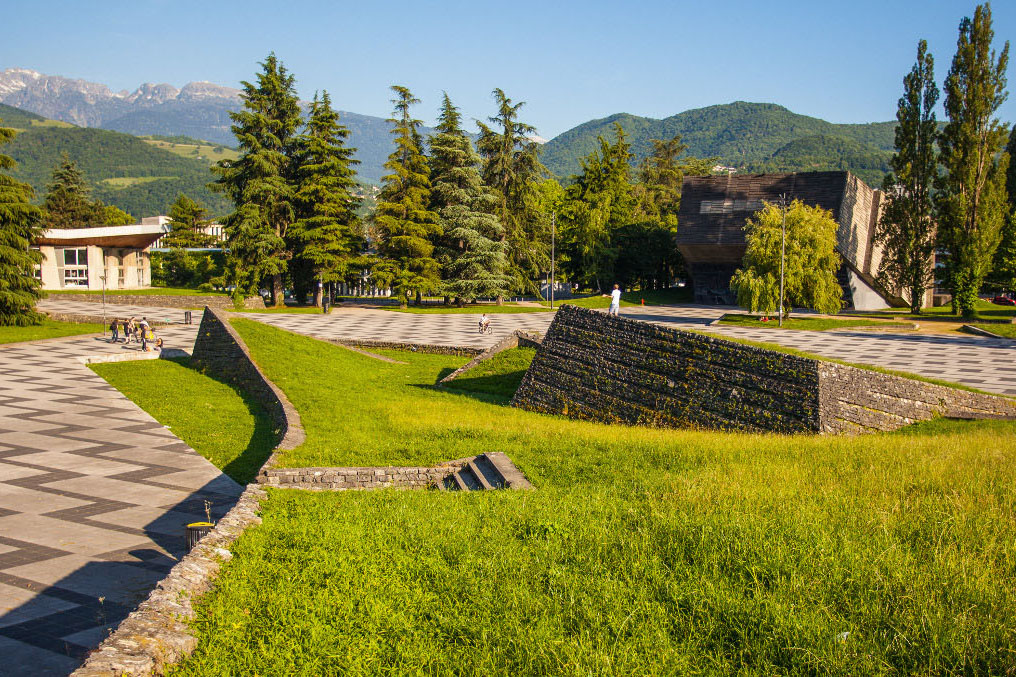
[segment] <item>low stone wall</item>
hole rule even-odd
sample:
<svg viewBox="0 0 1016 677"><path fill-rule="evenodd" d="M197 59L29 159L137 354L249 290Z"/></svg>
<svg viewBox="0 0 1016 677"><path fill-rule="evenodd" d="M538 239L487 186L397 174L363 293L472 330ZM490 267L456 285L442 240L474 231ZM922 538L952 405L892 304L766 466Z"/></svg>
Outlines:
<svg viewBox="0 0 1016 677"><path fill-rule="evenodd" d="M471 356L483 353L482 349L477 348L431 344L364 339L325 339L329 342L344 346L380 349L415 351L437 354L443 354L461 356Z"/></svg>
<svg viewBox="0 0 1016 677"><path fill-rule="evenodd" d="M234 306L232 298L227 296L213 295L174 295L134 294L106 293L105 298L106 305L123 305L182 308L210 307L222 310L232 310ZM50 297L56 299L65 299L77 302L102 303L104 297L100 294L60 294ZM247 309L264 309L265 305L263 298L259 296L245 298L243 307Z"/></svg>
<svg viewBox="0 0 1016 677"><path fill-rule="evenodd" d="M592 420L663 427L697 427L726 430L777 432L853 432L886 431L938 416L969 418L1016 418L1016 401L821 361L607 315L567 305L557 315L511 403L522 408Z"/></svg>
<svg viewBox="0 0 1016 677"><path fill-rule="evenodd" d="M98 314L91 315L75 313L65 313L42 310L49 318L55 321L79 323L91 323L100 324L107 327L115 317L122 317L115 312L115 306L111 307L107 306L107 312L105 316ZM154 327L166 326L175 323L171 320L161 319L154 317L148 319L150 325Z"/></svg>
<svg viewBox="0 0 1016 677"><path fill-rule="evenodd" d="M449 382L497 354L506 350L518 347L527 347L536 348L540 346L542 339L538 334L531 334L522 330L516 330L492 346L475 357L464 365L438 381L439 385Z"/></svg>
<svg viewBox="0 0 1016 677"><path fill-rule="evenodd" d="M191 633L186 621L195 618L194 604L199 597L209 591L222 563L232 558L229 548L248 526L262 522L257 515L260 500L267 494L255 485L249 485L234 506L217 524L170 572L149 595L87 659L83 665L71 674L75 677L105 677L111 675L140 675L163 674L167 666L188 656L197 645L197 640Z"/></svg>
<svg viewBox="0 0 1016 677"><path fill-rule="evenodd" d="M973 419L1016 418L1016 401L1008 398L963 390L828 362L818 362L821 431L827 433L855 433L893 430L917 422L939 417Z"/></svg>
<svg viewBox="0 0 1016 677"><path fill-rule="evenodd" d="M305 436L298 413L280 389L266 377L254 362L246 345L224 315L218 310L206 306L204 311L192 355L192 364L214 375L235 385L261 402L276 423L279 442L276 448L282 450L292 449L303 443Z"/></svg>
<svg viewBox="0 0 1016 677"><path fill-rule="evenodd" d="M258 482L264 485L280 488L298 488L316 490L362 490L386 488L396 488L419 489L437 484L466 464L468 459L447 462L435 467L333 467L299 468L269 468L258 477Z"/></svg>

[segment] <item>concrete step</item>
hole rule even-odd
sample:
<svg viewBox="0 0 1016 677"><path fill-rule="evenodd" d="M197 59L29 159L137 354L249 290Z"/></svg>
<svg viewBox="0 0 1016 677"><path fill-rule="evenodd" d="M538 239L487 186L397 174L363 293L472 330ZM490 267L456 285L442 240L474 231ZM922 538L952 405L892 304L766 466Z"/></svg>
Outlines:
<svg viewBox="0 0 1016 677"><path fill-rule="evenodd" d="M447 477L440 489L463 491L472 491L502 489L531 489L532 485L504 453L498 452L488 452L467 460L465 465Z"/></svg>

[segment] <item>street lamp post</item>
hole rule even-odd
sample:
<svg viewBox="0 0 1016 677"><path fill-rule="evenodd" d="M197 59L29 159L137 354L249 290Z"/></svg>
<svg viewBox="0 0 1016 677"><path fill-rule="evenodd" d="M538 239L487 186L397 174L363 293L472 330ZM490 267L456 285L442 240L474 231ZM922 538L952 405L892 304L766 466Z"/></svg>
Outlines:
<svg viewBox="0 0 1016 677"><path fill-rule="evenodd" d="M786 194L782 194L780 199L782 210L781 241L780 289L779 308L779 327L783 326L784 304L784 288L785 266L785 251L786 229L786 215L787 211Z"/></svg>
<svg viewBox="0 0 1016 677"><path fill-rule="evenodd" d="M554 298L555 276L555 256L556 222L556 209L552 214L552 240L551 273L550 289L549 291L550 307L552 311L554 308Z"/></svg>

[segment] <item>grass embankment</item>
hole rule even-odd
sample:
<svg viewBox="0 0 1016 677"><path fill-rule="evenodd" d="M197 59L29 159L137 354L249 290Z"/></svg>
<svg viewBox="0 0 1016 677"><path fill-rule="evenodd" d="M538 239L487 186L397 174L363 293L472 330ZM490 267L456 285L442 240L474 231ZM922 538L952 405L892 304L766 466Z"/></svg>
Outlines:
<svg viewBox="0 0 1016 677"><path fill-rule="evenodd" d="M56 321L49 319L45 319L39 324L25 327L7 326L0 326L0 344L40 340L85 334L100 333L104 330L100 323L80 323Z"/></svg>
<svg viewBox="0 0 1016 677"><path fill-rule="evenodd" d="M914 325L907 323L877 320L826 318L809 318L805 317L789 318L785 317L782 329L791 330L799 330L822 331L853 328L881 328L893 330L912 330ZM741 314L727 314L720 320L719 324L752 328L781 329L777 318L763 323L758 317Z"/></svg>
<svg viewBox="0 0 1016 677"><path fill-rule="evenodd" d="M432 305L417 306L409 305L403 309L396 305L382 306L382 309L396 312L418 314L504 314L521 313L550 312L549 308L533 305L520 305L509 303L505 303L500 306L485 303L483 304L468 304L462 307L440 305L436 306Z"/></svg>
<svg viewBox="0 0 1016 677"><path fill-rule="evenodd" d="M93 364L93 370L233 479L242 484L252 481L274 447L275 437L271 418L259 403L239 393L227 383L211 378L190 367L189 358L182 359Z"/></svg>
<svg viewBox="0 0 1016 677"><path fill-rule="evenodd" d="M106 296L126 295L181 296L229 296L222 292L200 290L188 288L164 287L150 287L141 289L129 289L105 290ZM83 290L65 289L63 290L49 290L45 294L66 295L103 295L103 290Z"/></svg>
<svg viewBox="0 0 1016 677"><path fill-rule="evenodd" d="M481 493L384 491L325 493L274 490L262 507L263 522L241 536L194 624L200 646L173 674L327 674L422 673L556 674L793 673L1004 673L1013 663L1016 572L1016 425L1008 422L935 422L901 434L849 437L747 435L607 426L530 413L431 386L440 374L462 363L462 358L403 353L407 365L386 364L331 345L240 319L234 322L258 361L300 410L309 440L283 459L291 465L359 465L425 463L491 450L507 451L537 486L537 491Z"/></svg>
<svg viewBox="0 0 1016 677"><path fill-rule="evenodd" d="M513 348L499 353L462 374L445 385L445 387L462 391L492 395L507 401L513 396L517 389L536 352L534 348Z"/></svg>
<svg viewBox="0 0 1016 677"><path fill-rule="evenodd" d="M1016 325L1008 324L973 324L973 326L978 328L1006 338L1016 339Z"/></svg>

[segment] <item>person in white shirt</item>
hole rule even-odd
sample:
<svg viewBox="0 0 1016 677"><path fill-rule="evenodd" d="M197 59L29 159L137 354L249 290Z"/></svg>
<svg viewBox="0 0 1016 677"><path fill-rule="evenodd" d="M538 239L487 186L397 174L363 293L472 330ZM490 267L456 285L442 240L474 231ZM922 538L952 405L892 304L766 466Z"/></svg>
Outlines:
<svg viewBox="0 0 1016 677"><path fill-rule="evenodd" d="M610 295L611 300L610 305L608 310L608 314L618 316L619 314L619 305L622 291L619 289L619 285L615 284Z"/></svg>
<svg viewBox="0 0 1016 677"><path fill-rule="evenodd" d="M479 332L482 333L486 331L490 323L490 319L485 312L483 313L479 322Z"/></svg>

